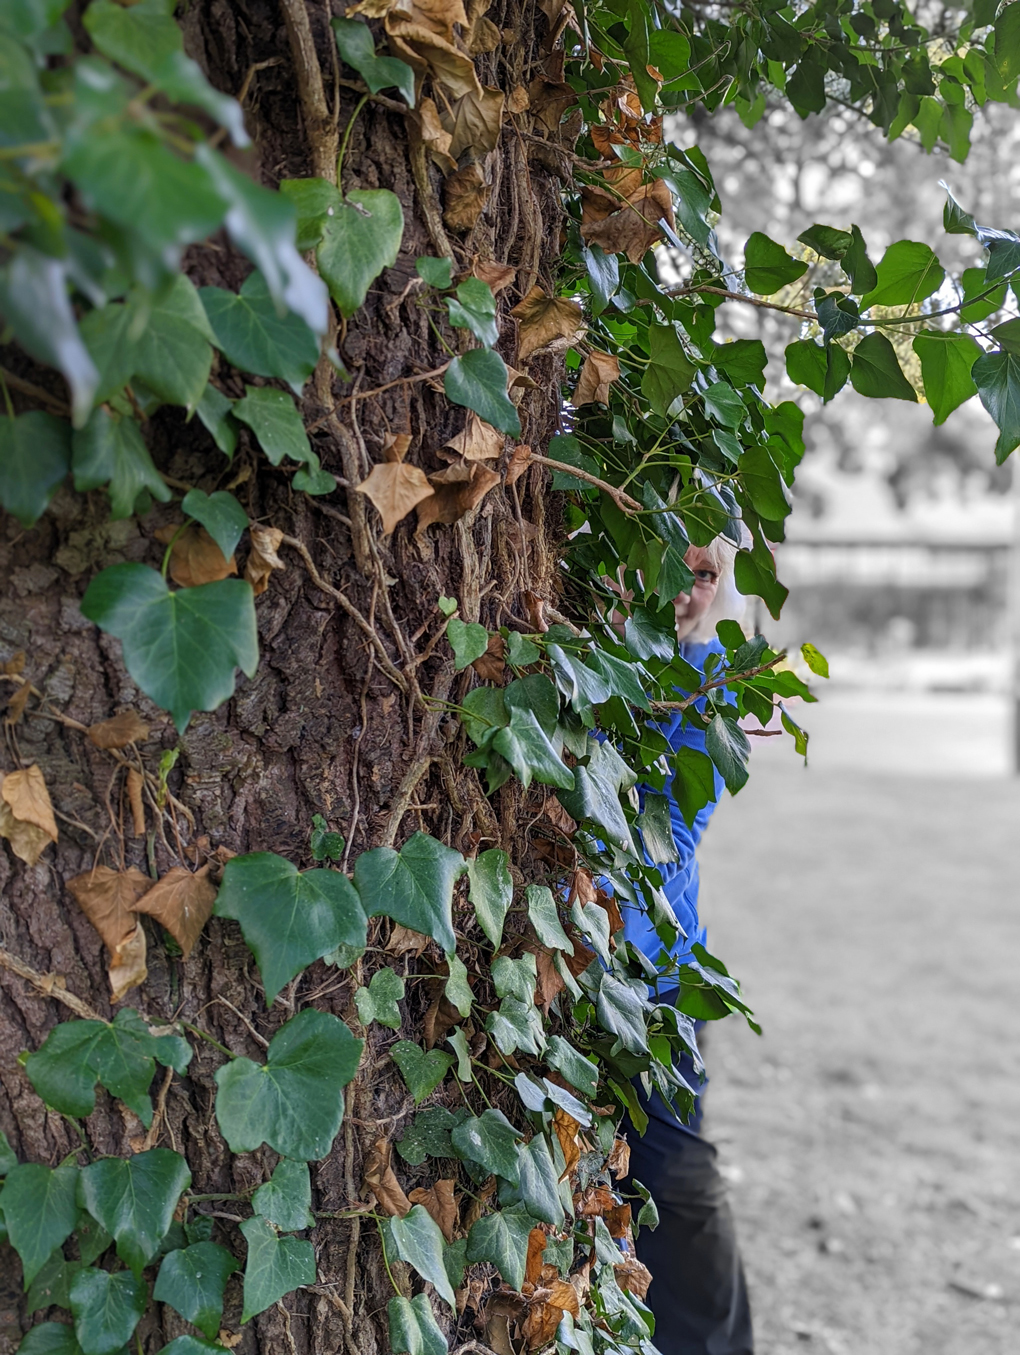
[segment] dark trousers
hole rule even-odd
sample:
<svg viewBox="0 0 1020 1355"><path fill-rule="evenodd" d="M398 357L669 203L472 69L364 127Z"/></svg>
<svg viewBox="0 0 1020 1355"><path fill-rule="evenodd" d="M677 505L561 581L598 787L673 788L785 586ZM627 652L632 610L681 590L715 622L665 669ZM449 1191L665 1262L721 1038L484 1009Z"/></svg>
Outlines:
<svg viewBox="0 0 1020 1355"><path fill-rule="evenodd" d="M680 1127L656 1095L650 1103L641 1098L651 1118L645 1136L629 1131L631 1176L650 1190L661 1217L657 1229L641 1228L636 1246L637 1255L654 1276L646 1299L655 1317L654 1345L664 1355L753 1355L753 1335L747 1290L725 1184L716 1165L717 1150L694 1131Z"/></svg>

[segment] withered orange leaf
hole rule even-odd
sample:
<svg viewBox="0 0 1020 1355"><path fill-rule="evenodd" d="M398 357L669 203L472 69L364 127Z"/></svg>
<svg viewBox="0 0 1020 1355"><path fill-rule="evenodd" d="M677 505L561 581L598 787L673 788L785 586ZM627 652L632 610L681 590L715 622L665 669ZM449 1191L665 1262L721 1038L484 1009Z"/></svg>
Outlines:
<svg viewBox="0 0 1020 1355"><path fill-rule="evenodd" d="M501 454L505 443L505 435L481 419L475 412L471 411L468 415L466 424L462 431L449 439L444 445L463 456L466 461L474 461L498 458Z"/></svg>
<svg viewBox="0 0 1020 1355"><path fill-rule="evenodd" d="M617 1179L629 1175L630 1153L630 1146L625 1138L615 1138L612 1150L607 1160L608 1168Z"/></svg>
<svg viewBox="0 0 1020 1355"><path fill-rule="evenodd" d="M632 194L624 192L628 204L604 217L581 226L581 234L590 243L597 243L607 253L625 253L632 263L639 263L649 249L663 237L659 223L663 218L671 228L675 224L669 190L661 180L652 183L643 185Z"/></svg>
<svg viewBox="0 0 1020 1355"><path fill-rule="evenodd" d="M511 313L520 323L519 348L519 360L525 362L533 353L546 349L561 350L567 348L583 334L586 326L583 313L577 304L565 298L548 296L540 286L535 285Z"/></svg>
<svg viewBox="0 0 1020 1355"><path fill-rule="evenodd" d="M251 585L256 596L266 591L272 571L285 569L285 564L277 553L284 535L280 529L252 524L249 529L251 545L245 569L244 577Z"/></svg>
<svg viewBox="0 0 1020 1355"><path fill-rule="evenodd" d="M11 658L0 664L0 671L6 675L15 676L19 676L23 673L26 663L26 653L22 649L13 654Z"/></svg>
<svg viewBox="0 0 1020 1355"><path fill-rule="evenodd" d="M492 261L475 260L472 270L473 276L488 284L495 295L512 282L518 270L511 265Z"/></svg>
<svg viewBox="0 0 1020 1355"><path fill-rule="evenodd" d="M179 866L173 867L131 907L133 912L151 915L163 925L179 944L186 960L212 912L217 891L209 876L210 867L207 863L195 873Z"/></svg>
<svg viewBox="0 0 1020 1355"><path fill-rule="evenodd" d="M444 127L434 100L428 97L420 99L418 108L410 115L416 122L419 136L436 164L444 174L453 173L457 167L456 161L450 153L452 138L451 132Z"/></svg>
<svg viewBox="0 0 1020 1355"><path fill-rule="evenodd" d="M633 1293L641 1300L645 1299L653 1278L651 1271L635 1257L629 1256L624 1260L613 1267L616 1280L620 1288L626 1292Z"/></svg>
<svg viewBox="0 0 1020 1355"><path fill-rule="evenodd" d="M536 1284L540 1277L543 1267L543 1256L547 1241L547 1235L541 1227L534 1227L529 1234L525 1270L525 1283Z"/></svg>
<svg viewBox="0 0 1020 1355"><path fill-rule="evenodd" d="M169 572L173 580L181 587L192 587L221 580L238 572L234 555L227 559L205 528L196 523L188 523L181 532L178 525L170 524L158 529L153 535L164 545L171 545Z"/></svg>
<svg viewBox="0 0 1020 1355"><path fill-rule="evenodd" d="M109 719L92 724L87 731L90 741L98 748L105 750L125 748L129 743L145 741L149 734L149 725L132 709L128 708L121 711Z"/></svg>
<svg viewBox="0 0 1020 1355"><path fill-rule="evenodd" d="M366 1155L363 1176L364 1188L374 1194L381 1211L390 1216L404 1217L410 1210L412 1205L398 1182L391 1165L392 1144L387 1140L380 1137Z"/></svg>
<svg viewBox="0 0 1020 1355"><path fill-rule="evenodd" d="M455 1238L459 1222L459 1209L454 1193L455 1179L442 1179L437 1181L430 1187L419 1187L411 1191L408 1198L412 1204L421 1204L439 1226L447 1242L452 1243Z"/></svg>
<svg viewBox="0 0 1020 1355"><path fill-rule="evenodd" d="M107 972L111 990L111 1003L118 1003L130 989L143 983L147 976L146 953L146 938L142 926L136 923L134 930L130 933L112 950Z"/></svg>
<svg viewBox="0 0 1020 1355"><path fill-rule="evenodd" d="M146 824L143 794L144 780L142 774L134 767L128 767L126 777L126 783L129 805L132 814L134 837L144 836L146 829Z"/></svg>
<svg viewBox="0 0 1020 1355"><path fill-rule="evenodd" d="M577 1138L580 1123L558 1106L554 1114L553 1127L565 1160L565 1167L559 1179L565 1179L573 1172L580 1158L580 1149Z"/></svg>
<svg viewBox="0 0 1020 1355"><path fill-rule="evenodd" d="M591 403L609 404L609 385L620 378L620 369L619 360L613 355L594 350L587 355L571 400L575 407Z"/></svg>
<svg viewBox="0 0 1020 1355"><path fill-rule="evenodd" d="M32 691L30 684L26 682L16 688L7 699L4 720L6 725L16 725L22 718Z"/></svg>
<svg viewBox="0 0 1020 1355"><path fill-rule="evenodd" d="M514 116L528 110L530 102L530 97L527 89L522 84L514 87L509 96L507 103L507 111Z"/></svg>
<svg viewBox="0 0 1020 1355"><path fill-rule="evenodd" d="M505 100L503 92L494 88L482 87L479 93L469 92L456 101L448 111L440 114L442 126L451 136L449 154L457 160L467 151L476 160L495 148L499 140Z"/></svg>
<svg viewBox="0 0 1020 1355"><path fill-rule="evenodd" d="M384 20L390 46L396 56L407 63L419 75L427 74L455 100L469 93L480 93L481 87L473 62L448 39L421 23L402 19L396 10L391 10Z"/></svg>
<svg viewBox="0 0 1020 1355"><path fill-rule="evenodd" d="M444 187L444 222L452 231L467 232L473 229L486 206L491 192L491 185L486 183L480 165L472 162L447 178Z"/></svg>
<svg viewBox="0 0 1020 1355"><path fill-rule="evenodd" d="M401 520L419 503L433 495L434 491L423 471L418 467L399 462L377 463L366 479L356 487L356 492L363 494L371 500L381 516L384 534L389 535Z"/></svg>
<svg viewBox="0 0 1020 1355"><path fill-rule="evenodd" d="M42 853L54 841L48 833L34 824L17 820L6 802L0 799L0 837L7 839L14 854L28 865L33 866L37 863Z"/></svg>
<svg viewBox="0 0 1020 1355"><path fill-rule="evenodd" d="M416 536L420 537L429 526L437 522L449 524L454 523L478 506L486 494L500 482L499 474L478 461L471 463L470 478L467 482L441 483L436 487L433 497L427 499L417 507L417 519Z"/></svg>
<svg viewBox="0 0 1020 1355"><path fill-rule="evenodd" d="M505 474L505 481L508 486L513 485L525 471L530 463L532 454L530 445L518 444L513 448L510 461L507 466Z"/></svg>
<svg viewBox="0 0 1020 1355"><path fill-rule="evenodd" d="M497 633L490 636L485 653L471 665L474 670L484 681L501 682L505 667L504 661L505 647L505 642L502 636Z"/></svg>
<svg viewBox="0 0 1020 1355"><path fill-rule="evenodd" d="M43 773L36 763L28 767L5 775L0 783L0 795L15 819L22 823L33 825L44 833L55 843L58 839L58 831L51 801Z"/></svg>
<svg viewBox="0 0 1020 1355"><path fill-rule="evenodd" d="M149 890L153 883L148 876L134 868L119 872L101 865L67 881L67 887L112 954L138 928L138 920L132 910L136 901Z"/></svg>
<svg viewBox="0 0 1020 1355"><path fill-rule="evenodd" d="M381 450L382 458L385 463L399 464L403 462L411 445L412 439L411 435L406 433L391 433L385 436Z"/></svg>

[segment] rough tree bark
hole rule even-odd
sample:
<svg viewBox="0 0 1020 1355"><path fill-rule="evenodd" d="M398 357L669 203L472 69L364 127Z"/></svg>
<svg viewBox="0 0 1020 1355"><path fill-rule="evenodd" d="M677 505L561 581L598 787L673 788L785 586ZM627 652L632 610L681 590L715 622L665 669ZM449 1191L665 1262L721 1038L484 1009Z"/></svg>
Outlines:
<svg viewBox="0 0 1020 1355"><path fill-rule="evenodd" d="M103 495L61 493L31 531L0 518L0 663L24 651L24 675L41 694L5 732L2 769L40 764L59 815L60 841L31 869L0 848L0 1124L21 1159L56 1164L78 1142L71 1126L44 1108L17 1060L71 1012L12 968L12 955L107 1017L111 1015L104 946L63 884L97 862L154 873L215 860L218 851L272 850L307 866L310 816L321 812L356 853L423 828L460 849L501 844L520 862L526 825L540 813L541 795L526 806L514 781L488 802L473 770L462 768L459 724L426 698L457 699L471 679L453 672L435 602L441 593L458 597L463 618L493 627L527 619L528 595L554 600L557 522L544 468L535 465L510 489L499 486L466 518L415 537L412 517L385 539L373 507L344 488L320 500L299 493L244 440L228 466L198 422L159 412L146 430L160 468L173 484L235 489L253 521L284 530L283 569L257 603L262 659L258 672L215 714L196 714L184 735L133 686L120 660L120 646L79 615L78 601L96 570L123 559L159 564L156 528L179 517L170 506L110 524ZM389 431L412 435L410 458L430 473L443 467L438 450L465 422L431 381L401 379L442 366L445 357L414 297L415 256L450 253L461 267L477 256L514 265L516 280L501 296L503 356L514 363L514 323L504 317L560 253L560 146L519 116L482 167L492 189L487 208L469 236L442 225L442 179L427 161L403 105L382 97L367 102L352 129L344 165L344 188L391 188L402 202L407 225L398 264L375 282L365 307L336 334L354 383L344 384L324 365L306 389L303 412L322 462L348 486L363 480ZM198 0L186 10L186 43L219 88L243 96L254 145L246 168L264 181L335 172L336 146L360 95L340 73L327 21L346 7L313 0ZM196 1019L232 1050L254 1058L291 1012L309 1004L342 1016L361 1034L351 992L377 963L391 924L373 923L369 953L351 972L314 964L267 1012L256 969L235 923L213 919L187 963L170 956L161 929L146 918L149 978L125 999L151 1017ZM346 1218L319 1224L318 1288L291 1296L244 1328L237 1351L370 1352L384 1347L379 1322L390 1294L373 1229ZM214 1123L212 1072L223 1058L198 1040L189 1075L170 1083L151 1137L186 1154L198 1193L244 1191L270 1174L274 1153L229 1155ZM392 1064L371 1034L360 1072L347 1091L347 1116L330 1156L313 1167L314 1209L330 1214L360 1198L363 1154L412 1107ZM91 745L81 727L132 706L152 725L140 760L153 773L164 750L180 748L164 813L146 803L146 834L135 836L122 763ZM476 59L481 82L509 93L544 72L550 59L548 20L534 3L498 0L488 15L502 35L497 49ZM557 359L537 359L520 406L524 441L542 451L557 419ZM139 1147L145 1131L130 1112L100 1089L86 1130L94 1152L122 1154ZM15 1253L0 1246L0 1355L13 1351L28 1323ZM188 272L196 283L238 287L249 268L222 237L189 252ZM186 1327L171 1309L155 1304L139 1329L144 1351L155 1351ZM7 369L62 396L60 384L10 346L1 358ZM409 985L414 1024L401 1034L421 1040L431 994L425 981ZM229 1204L212 1204L220 1240L243 1253ZM225 1328L239 1332L240 1284L228 1287ZM242 380L222 364L216 378L229 395L243 395ZM432 972L437 955L401 956L412 974Z"/></svg>

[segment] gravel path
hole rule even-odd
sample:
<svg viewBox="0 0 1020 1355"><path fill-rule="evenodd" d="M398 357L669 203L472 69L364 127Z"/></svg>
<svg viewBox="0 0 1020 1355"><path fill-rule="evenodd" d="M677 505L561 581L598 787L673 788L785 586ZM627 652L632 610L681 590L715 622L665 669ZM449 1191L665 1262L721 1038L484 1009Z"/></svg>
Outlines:
<svg viewBox="0 0 1020 1355"><path fill-rule="evenodd" d="M737 975L766 1032L760 1040L733 1017L708 1031L706 1053L712 1080L705 1125L730 1180L755 1307L759 1355L820 1351L840 1355L1018 1355L1020 1336L1020 783L970 769L972 775L896 775L854 770L852 755L829 757L822 742L816 770L803 771L791 754L768 744L745 791L721 806L703 846L703 910L711 947ZM838 712L817 723L836 731L830 746L838 745ZM941 737L937 719L926 737Z"/></svg>

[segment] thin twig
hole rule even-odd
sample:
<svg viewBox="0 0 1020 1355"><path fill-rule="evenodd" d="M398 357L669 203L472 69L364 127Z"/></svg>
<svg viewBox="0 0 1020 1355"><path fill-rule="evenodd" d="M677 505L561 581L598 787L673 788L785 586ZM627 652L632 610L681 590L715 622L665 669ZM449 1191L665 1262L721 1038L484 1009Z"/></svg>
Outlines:
<svg viewBox="0 0 1020 1355"><path fill-rule="evenodd" d="M708 285L689 286L664 290L668 296L674 297L707 293L762 308L775 310L801 319L817 321L818 317L814 312L787 306L758 297Z"/></svg>
<svg viewBox="0 0 1020 1355"><path fill-rule="evenodd" d="M50 405L59 414L69 418L71 412L69 406L57 396L34 384L9 372L6 368L0 367L0 375L8 386L22 394Z"/></svg>
<svg viewBox="0 0 1020 1355"><path fill-rule="evenodd" d="M328 106L315 44L305 0L279 0L286 24L314 173L334 185L337 181L338 130Z"/></svg>
<svg viewBox="0 0 1020 1355"><path fill-rule="evenodd" d="M43 974L4 948L0 946L0 967L4 968L29 982L41 993L59 1002L84 1019L102 1021L106 1020L87 1003L66 988L64 977L55 973Z"/></svg>
<svg viewBox="0 0 1020 1355"><path fill-rule="evenodd" d="M305 543L298 538L284 535L280 542L296 550L302 557L306 568L315 586L339 603L368 637L375 650L380 666L394 684L406 695L408 691L408 684L403 674L394 665L380 639L366 619L344 594L323 579L314 563Z"/></svg>
<svg viewBox="0 0 1020 1355"><path fill-rule="evenodd" d="M529 461L573 476L602 490L611 496L621 510L628 513L645 511L642 504L617 487L577 467L532 452Z"/></svg>
<svg viewBox="0 0 1020 1355"><path fill-rule="evenodd" d="M357 391L339 401L317 420L306 426L306 432L312 433L322 426L343 406L377 396L390 389L400 386L413 384L433 378L443 374L450 365L448 362L435 369L412 376L399 378L367 391Z"/></svg>
<svg viewBox="0 0 1020 1355"><path fill-rule="evenodd" d="M787 657L787 651L783 650L768 662L737 673L727 672L718 678L704 684L681 701L654 701L649 703L653 710L685 710L709 691L737 681L749 680L771 669L777 664Z"/></svg>

